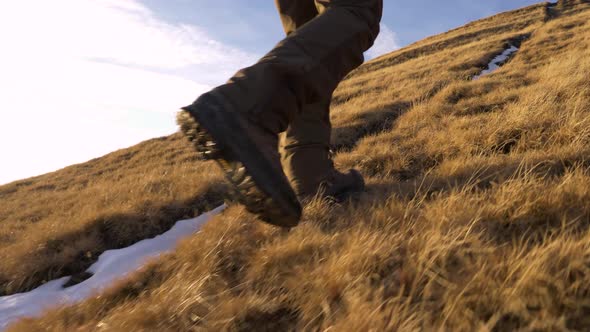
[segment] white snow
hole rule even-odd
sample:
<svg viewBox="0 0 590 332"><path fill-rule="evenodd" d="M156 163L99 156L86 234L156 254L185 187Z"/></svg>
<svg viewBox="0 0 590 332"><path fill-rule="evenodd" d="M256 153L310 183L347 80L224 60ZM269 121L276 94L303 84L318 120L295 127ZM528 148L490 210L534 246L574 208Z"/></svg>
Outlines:
<svg viewBox="0 0 590 332"><path fill-rule="evenodd" d="M179 221L169 231L154 238L141 241L127 248L107 251L100 256L98 261L86 271L93 273L92 277L77 285L67 288L62 287L70 278L65 277L47 283L30 292L0 297L0 331L2 331L13 321L20 318L37 316L47 309L52 307L79 302L103 290L125 276L143 266L147 261L172 250L179 240L199 230L203 224L215 215L220 214L225 208L225 204L194 219Z"/></svg>
<svg viewBox="0 0 590 332"><path fill-rule="evenodd" d="M473 77L473 80L476 80L495 71L500 68L503 63L514 53L518 51L520 49L517 47L512 45L511 47L507 49L501 54L495 57L489 64L487 69L482 71L480 74Z"/></svg>

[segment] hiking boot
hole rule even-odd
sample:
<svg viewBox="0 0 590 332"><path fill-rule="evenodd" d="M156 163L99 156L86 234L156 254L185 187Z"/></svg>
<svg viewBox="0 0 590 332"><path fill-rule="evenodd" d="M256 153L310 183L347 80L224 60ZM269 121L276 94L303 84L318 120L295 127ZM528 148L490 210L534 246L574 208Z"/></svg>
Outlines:
<svg viewBox="0 0 590 332"><path fill-rule="evenodd" d="M207 159L216 161L225 174L226 179L232 184L236 198L249 211L257 215L264 221L273 225L287 228L297 226L301 217L301 206L283 171L277 149L278 139L277 135L266 130L252 121L243 113L236 111L232 103L220 93L214 90L201 96L191 105L184 108L178 113L177 121L182 131L194 145L195 149Z"/></svg>
<svg viewBox="0 0 590 332"><path fill-rule="evenodd" d="M334 169L331 173L320 185L314 198L319 198L331 200L338 202L342 202L346 200L354 194L364 191L365 187L365 183L361 173L354 169L349 170L347 173L342 173ZM302 198L306 200L310 198Z"/></svg>
<svg viewBox="0 0 590 332"><path fill-rule="evenodd" d="M329 199L334 201L341 202L345 200L354 193L362 192L365 187L364 179L360 173L356 170L352 169L345 173L343 173L335 169L331 151L324 144L284 145L288 142L296 137L296 135L290 136L287 135L283 137L281 152L283 167L297 196L301 202L306 202L315 198ZM291 128L290 133L295 134L297 129Z"/></svg>

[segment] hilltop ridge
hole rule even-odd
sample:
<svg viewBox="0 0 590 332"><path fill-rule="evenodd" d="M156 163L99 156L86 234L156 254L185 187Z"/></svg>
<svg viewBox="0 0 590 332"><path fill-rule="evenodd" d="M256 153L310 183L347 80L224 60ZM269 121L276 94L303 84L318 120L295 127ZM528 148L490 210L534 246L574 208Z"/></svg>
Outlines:
<svg viewBox="0 0 590 332"><path fill-rule="evenodd" d="M590 224L590 84L586 76L590 69L590 0L561 0L557 4L543 3L483 19L418 42L364 64L345 79L336 91L332 105L333 139L339 168L359 168L367 177L367 191L356 201L337 206L318 201L307 205L302 225L287 234L261 223L235 204L169 253L98 297L14 324L12 331L59 330L339 330L501 330L590 330L590 236L587 229ZM71 274L83 281L85 271L104 250L124 247L167 230L179 219L194 217L221 204L228 189L215 165L198 159L183 137L177 134L152 140L61 171L0 186L0 296L30 290L50 280ZM473 81L492 61L512 45L519 48L499 70Z"/></svg>

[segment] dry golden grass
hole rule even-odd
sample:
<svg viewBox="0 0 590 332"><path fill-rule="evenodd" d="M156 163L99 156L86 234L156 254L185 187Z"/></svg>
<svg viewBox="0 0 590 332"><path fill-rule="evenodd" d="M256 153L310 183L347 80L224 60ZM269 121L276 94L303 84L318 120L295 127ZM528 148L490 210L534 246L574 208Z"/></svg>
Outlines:
<svg viewBox="0 0 590 332"><path fill-rule="evenodd" d="M43 281L82 272L105 250L124 247L143 239L157 235L168 229L180 218L192 216L221 204L226 187L222 180L222 175L213 165L195 160L194 152L188 147L183 137L174 136L148 141L129 149L122 150L84 164L73 166L51 174L17 182L0 187L0 262L0 295L24 291L40 285Z"/></svg>
<svg viewBox="0 0 590 332"><path fill-rule="evenodd" d="M587 1L562 1L552 12L543 4L495 16L426 40L373 61L355 71L339 86L333 105L334 139L339 151L335 162L341 167L357 167L368 176L368 190L357 201L338 206L316 201L306 207L303 225L286 234L258 222L241 208L235 205L206 225L201 232L181 243L175 252L159 259L100 296L73 306L56 309L37 319L24 320L12 326L14 331L69 330L170 330L331 330L335 331L396 330L504 331L509 330L590 330L590 128L590 6ZM100 176L94 190L90 185L82 190L72 183L76 175L80 182L92 173L76 168L33 180L26 191L17 184L0 188L12 207L9 213L3 203L0 236L14 243L0 246L2 259L27 261L23 269L14 263L3 278L20 284L40 260L24 250L54 257L36 247L64 235L56 229L60 215L77 236L109 208L112 214L124 211L135 218L123 228L114 224L105 231L111 238L133 240L126 232L143 228L145 220L152 220L152 227L171 224L151 217L129 191L143 192L149 183L168 181L157 193L166 199L149 196L152 209L176 203L179 209L190 209L205 192L224 193L219 176L193 176L195 168L209 171L209 164L194 161L175 136L131 149L144 157L120 162L114 173ZM470 80L490 59L525 35L517 56L496 73L476 81ZM63 193L33 194L52 203L32 204L33 187L72 181L69 198ZM37 221L8 222L26 204L47 212ZM92 248L68 241L54 263L76 267L76 258L63 253ZM102 170L114 162L112 156L99 160ZM94 203L90 212L82 213L84 199ZM183 156L161 157L162 149Z"/></svg>

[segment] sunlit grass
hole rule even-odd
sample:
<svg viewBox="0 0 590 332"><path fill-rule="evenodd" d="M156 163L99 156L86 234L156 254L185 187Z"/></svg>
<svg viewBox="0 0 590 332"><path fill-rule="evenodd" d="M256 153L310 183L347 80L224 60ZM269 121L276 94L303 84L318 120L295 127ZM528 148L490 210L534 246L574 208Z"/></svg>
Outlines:
<svg viewBox="0 0 590 332"><path fill-rule="evenodd" d="M585 1L568 1L551 21L544 4L496 16L422 41L367 64L349 76L339 87L333 104L334 142L338 149L336 163L341 167L356 167L367 175L367 191L355 202L339 206L317 201L307 205L302 225L287 234L264 224L236 205L204 226L200 233L182 242L174 253L167 255L99 297L14 325L14 331L55 330L331 330L335 331L398 330L504 331L509 330L588 330L590 306L590 164L590 85L589 80L590 12ZM78 262L80 253L125 245L172 225L168 206L193 216L218 201L226 188L211 164L194 160L184 141L175 136L144 144L80 166L0 188L2 193L0 258L4 261L0 276L5 292L37 285L41 279L83 270ZM476 81L470 80L515 38L527 37L515 57L497 72ZM129 215L129 219L108 220L118 214Z"/></svg>

